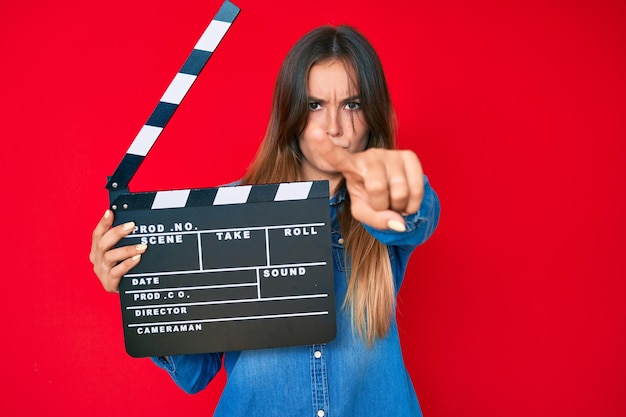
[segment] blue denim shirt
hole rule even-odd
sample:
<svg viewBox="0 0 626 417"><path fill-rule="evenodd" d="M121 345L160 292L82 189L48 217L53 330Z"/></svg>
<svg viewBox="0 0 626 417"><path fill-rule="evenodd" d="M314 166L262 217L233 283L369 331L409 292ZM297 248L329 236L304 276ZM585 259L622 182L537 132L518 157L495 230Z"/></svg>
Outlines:
<svg viewBox="0 0 626 417"><path fill-rule="evenodd" d="M421 410L409 375L404 364L395 316L388 334L383 339L377 339L372 347L367 347L352 328L350 314L342 305L347 291L346 267L344 263L343 246L337 218L337 209L345 195L335 195L330 201L337 317L337 338L328 344L219 353L171 356L167 359L151 358L157 365L167 371L178 386L188 393L196 393L206 387L223 365L227 373L227 381L214 416L238 417L271 416L305 417L386 416L421 416ZM388 246L397 293L400 288L409 258L416 246L426 241L435 230L439 216L439 200L425 178L425 194L419 213L405 217L407 229L404 233L377 230L365 226L373 236Z"/></svg>

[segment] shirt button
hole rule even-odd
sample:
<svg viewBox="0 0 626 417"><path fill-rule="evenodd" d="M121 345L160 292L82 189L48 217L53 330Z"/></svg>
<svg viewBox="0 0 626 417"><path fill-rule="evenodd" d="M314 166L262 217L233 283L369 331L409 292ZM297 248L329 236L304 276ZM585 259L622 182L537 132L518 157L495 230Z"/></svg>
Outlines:
<svg viewBox="0 0 626 417"><path fill-rule="evenodd" d="M317 416L319 417L323 417L325 416L325 412L323 410L319 410L317 413Z"/></svg>
<svg viewBox="0 0 626 417"><path fill-rule="evenodd" d="M318 350L319 351L315 351L314 353L314 357L318 359L321 358L322 354L322 352Z"/></svg>
<svg viewBox="0 0 626 417"><path fill-rule="evenodd" d="M338 243L342 245L343 245L345 241L343 237L342 237L338 239Z"/></svg>

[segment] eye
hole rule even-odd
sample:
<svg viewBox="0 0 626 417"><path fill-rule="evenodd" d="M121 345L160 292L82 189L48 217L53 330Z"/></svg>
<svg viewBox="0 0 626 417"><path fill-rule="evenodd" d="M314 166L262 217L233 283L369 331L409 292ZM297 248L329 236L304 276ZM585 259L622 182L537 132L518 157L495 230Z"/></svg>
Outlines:
<svg viewBox="0 0 626 417"><path fill-rule="evenodd" d="M359 102L350 102L345 105L346 110L355 111L360 110L361 106Z"/></svg>
<svg viewBox="0 0 626 417"><path fill-rule="evenodd" d="M321 104L317 102L309 102L308 105L308 109L312 111L315 111L321 109Z"/></svg>

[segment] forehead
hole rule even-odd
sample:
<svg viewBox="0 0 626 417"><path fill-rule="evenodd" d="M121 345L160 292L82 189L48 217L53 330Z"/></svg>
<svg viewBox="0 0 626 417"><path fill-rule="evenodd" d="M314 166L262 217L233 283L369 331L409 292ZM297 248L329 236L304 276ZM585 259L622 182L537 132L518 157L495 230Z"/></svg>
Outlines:
<svg viewBox="0 0 626 417"><path fill-rule="evenodd" d="M339 96L346 97L358 94L358 89L356 73L352 65L339 60L329 60L317 63L312 66L309 72L307 82L308 94L315 97L322 98L330 96Z"/></svg>

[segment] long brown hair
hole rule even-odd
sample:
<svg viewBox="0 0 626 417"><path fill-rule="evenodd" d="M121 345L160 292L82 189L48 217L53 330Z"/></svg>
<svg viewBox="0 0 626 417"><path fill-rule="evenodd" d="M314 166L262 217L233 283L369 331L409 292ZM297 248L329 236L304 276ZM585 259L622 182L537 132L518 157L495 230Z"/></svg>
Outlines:
<svg viewBox="0 0 626 417"><path fill-rule="evenodd" d="M354 69L363 117L369 130L368 148L372 147L393 149L395 145L396 120L382 66L376 52L364 36L349 26L323 26L308 33L293 46L284 61L278 75L274 90L271 114L265 137L254 160L243 178L243 184L259 184L301 180L301 163L303 156L298 144L298 139L305 127L308 119L308 97L307 84L309 71L313 65L330 60L337 60ZM353 327L367 344L371 346L374 340L385 336L389 329L395 306L395 290L387 248L371 236L351 215L349 194L347 195L339 214L340 227L345 241L346 259L350 261L348 290L344 304L351 312ZM346 188L342 181L338 189Z"/></svg>

